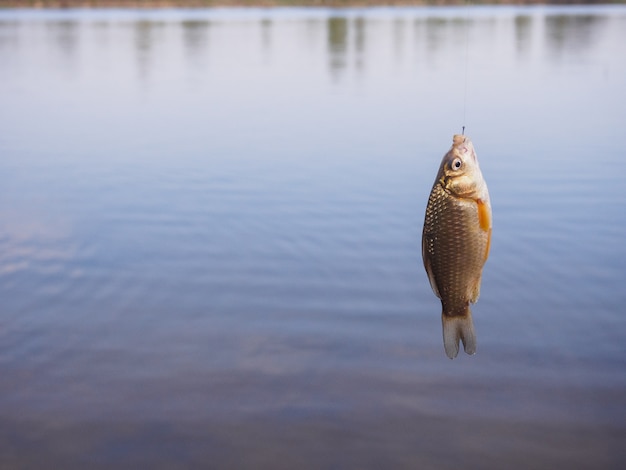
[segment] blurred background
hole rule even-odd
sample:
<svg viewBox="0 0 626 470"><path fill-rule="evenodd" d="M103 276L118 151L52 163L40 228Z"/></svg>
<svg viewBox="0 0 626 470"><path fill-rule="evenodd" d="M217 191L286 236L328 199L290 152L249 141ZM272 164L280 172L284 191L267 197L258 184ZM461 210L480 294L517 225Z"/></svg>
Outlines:
<svg viewBox="0 0 626 470"><path fill-rule="evenodd" d="M622 176L626 78L626 6L483 6L440 7L137 9L3 9L0 17L0 468L558 468L619 468L625 457L626 419L626 245L626 198ZM463 125L473 140L492 199L494 223L491 256L484 269L481 300L473 307L479 353L449 361L443 350L439 301L431 290L421 261L421 232L427 199L442 157Z"/></svg>

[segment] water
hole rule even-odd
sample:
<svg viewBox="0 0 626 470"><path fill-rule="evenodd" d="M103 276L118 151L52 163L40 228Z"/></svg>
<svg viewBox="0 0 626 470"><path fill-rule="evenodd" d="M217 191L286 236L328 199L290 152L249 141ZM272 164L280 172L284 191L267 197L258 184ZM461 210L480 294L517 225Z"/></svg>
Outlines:
<svg viewBox="0 0 626 470"><path fill-rule="evenodd" d="M626 434L626 245L626 198L623 181L626 68L626 11L625 7L475 8L98 11L1 11L0 24L0 468L561 468L620 468ZM439 302L430 289L421 261L421 232L426 201L441 158L464 123L477 149L495 211L492 251L484 272L481 299L474 308L479 354L450 361L443 352Z"/></svg>

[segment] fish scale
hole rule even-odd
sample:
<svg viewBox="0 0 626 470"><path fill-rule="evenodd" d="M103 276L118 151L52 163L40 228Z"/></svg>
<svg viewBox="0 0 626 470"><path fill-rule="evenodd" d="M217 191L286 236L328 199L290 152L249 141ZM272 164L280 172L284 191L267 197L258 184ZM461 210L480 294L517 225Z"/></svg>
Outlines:
<svg viewBox="0 0 626 470"><path fill-rule="evenodd" d="M476 205L473 201L460 204L448 193L438 185L431 194L429 205L433 207L433 211L427 211L425 226L429 227L428 233L429 247L428 251L432 256L432 268L440 298L445 299L446 307L446 313L453 315L460 311L464 311L468 302L478 300L472 298L471 288L480 277L484 260L479 247L485 244L487 235L479 229Z"/></svg>

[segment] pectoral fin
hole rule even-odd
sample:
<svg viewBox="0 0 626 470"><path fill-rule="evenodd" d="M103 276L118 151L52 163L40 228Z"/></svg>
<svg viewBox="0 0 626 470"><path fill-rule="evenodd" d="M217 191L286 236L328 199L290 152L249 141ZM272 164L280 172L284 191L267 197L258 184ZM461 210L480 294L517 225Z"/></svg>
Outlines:
<svg viewBox="0 0 626 470"><path fill-rule="evenodd" d="M476 200L478 211L479 225L482 230L486 232L491 230L492 226L492 222L491 211L489 204L481 199Z"/></svg>
<svg viewBox="0 0 626 470"><path fill-rule="evenodd" d="M490 248L492 229L492 216L490 206L489 204L481 199L477 199L476 202L477 206L478 214L479 227L485 232L487 232L487 240L484 257L484 262L488 259Z"/></svg>

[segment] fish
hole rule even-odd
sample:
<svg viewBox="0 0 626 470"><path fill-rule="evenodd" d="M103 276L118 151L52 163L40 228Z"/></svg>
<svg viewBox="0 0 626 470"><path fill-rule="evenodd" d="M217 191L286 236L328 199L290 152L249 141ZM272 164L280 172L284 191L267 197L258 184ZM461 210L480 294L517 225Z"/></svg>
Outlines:
<svg viewBox="0 0 626 470"><path fill-rule="evenodd" d="M470 306L479 299L483 267L489 256L492 230L492 212L487 185L482 175L472 141L466 135L454 135L452 147L443 157L427 203L422 238L422 256L424 265L432 290L442 303L442 323L444 348L447 356L452 360L458 355L460 340L467 354L472 355L476 353L476 336Z"/></svg>

